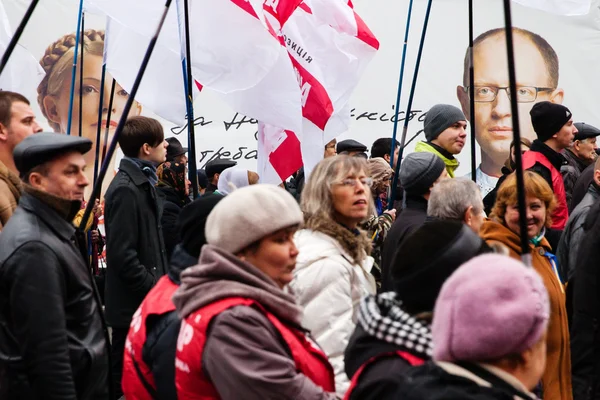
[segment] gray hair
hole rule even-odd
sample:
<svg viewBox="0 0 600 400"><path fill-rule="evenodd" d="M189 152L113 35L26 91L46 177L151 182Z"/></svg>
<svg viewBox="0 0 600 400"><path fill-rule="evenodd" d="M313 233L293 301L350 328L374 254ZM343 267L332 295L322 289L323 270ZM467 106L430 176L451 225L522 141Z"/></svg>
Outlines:
<svg viewBox="0 0 600 400"><path fill-rule="evenodd" d="M446 220L456 220L463 221L465 212L469 207L473 207L473 212L477 215L483 212L483 203L481 194L478 185L472 181L466 178L456 178L452 179L445 179L434 185L429 198L427 212L428 216Z"/></svg>

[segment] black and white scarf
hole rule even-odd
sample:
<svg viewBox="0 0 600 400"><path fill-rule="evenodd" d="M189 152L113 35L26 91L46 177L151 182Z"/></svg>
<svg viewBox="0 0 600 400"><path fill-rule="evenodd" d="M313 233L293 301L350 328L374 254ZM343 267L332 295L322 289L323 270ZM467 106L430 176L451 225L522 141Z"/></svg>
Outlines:
<svg viewBox="0 0 600 400"><path fill-rule="evenodd" d="M358 318L359 323L368 334L378 339L401 347L411 353L423 359L430 359L432 356L432 339L430 323L425 320L415 318L402 309L400 301L396 299L396 292L387 292L374 296L367 296L361 301Z"/></svg>

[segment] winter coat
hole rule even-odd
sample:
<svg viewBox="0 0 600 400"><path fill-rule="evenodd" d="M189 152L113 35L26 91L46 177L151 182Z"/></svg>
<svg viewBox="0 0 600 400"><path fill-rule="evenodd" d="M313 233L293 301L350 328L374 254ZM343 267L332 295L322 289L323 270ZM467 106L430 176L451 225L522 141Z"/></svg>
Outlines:
<svg viewBox="0 0 600 400"><path fill-rule="evenodd" d="M162 233L161 219L164 199L155 189L134 161L126 158L121 161L118 172L105 194L106 259L107 263L105 295L107 321L110 326L118 328L129 328L132 316L146 295L161 276L165 274L168 264Z"/></svg>
<svg viewBox="0 0 600 400"><path fill-rule="evenodd" d="M458 168L460 164L458 160L451 154L446 151L441 147L429 142L423 142L421 141L416 144L414 152L429 152L434 154L441 158L444 161L449 178L454 178L456 169Z"/></svg>
<svg viewBox="0 0 600 400"><path fill-rule="evenodd" d="M1 231L17 208L22 189L20 178L11 171L0 161L0 231Z"/></svg>
<svg viewBox="0 0 600 400"><path fill-rule="evenodd" d="M594 172L594 163L586 168L581 174L574 186L572 190L571 202L569 204L569 211L571 212L579 203L587 193L588 188L593 180Z"/></svg>
<svg viewBox="0 0 600 400"><path fill-rule="evenodd" d="M561 153L567 163L561 166L560 171L563 178L564 185L566 194L567 204L571 204L573 190L577 181L581 175L581 174L590 163L580 159L570 149L566 149Z"/></svg>
<svg viewBox="0 0 600 400"><path fill-rule="evenodd" d="M547 357L546 368L542 380L544 400L572 400L571 367L569 341L569 330L567 317L565 292L564 287L548 258L544 254L551 250L545 237L537 247L530 243L533 268L540 274L549 293L551 311L547 334ZM488 220L483 223L479 235L491 245L495 242L503 244L509 249L510 257L520 260L521 249L520 236L499 222Z"/></svg>
<svg viewBox="0 0 600 400"><path fill-rule="evenodd" d="M402 309L401 303L397 300L395 292L387 292L374 296L368 296L361 301L358 323L345 352L345 368L347 376L352 379L359 369L375 357L378 357L363 369L348 400L376 400L401 398L402 393L398 390L411 365L407 360L393 353L400 351L411 355L421 360L430 360L432 352L432 342L430 326L430 322L415 318Z"/></svg>
<svg viewBox="0 0 600 400"><path fill-rule="evenodd" d="M498 368L486 364L437 362L423 365L410 370L407 379L399 382L398 396L393 399L414 400L534 400L538 398L526 389L523 384L513 376Z"/></svg>
<svg viewBox="0 0 600 400"><path fill-rule="evenodd" d="M504 165L502 168L502 176L498 180L496 186L488 193L487 193L483 199L484 211L488 217L491 213L496 201L497 193L500 187L507 177L513 172Z"/></svg>
<svg viewBox="0 0 600 400"><path fill-rule="evenodd" d="M337 393L341 398L349 386L349 381L344 371L344 351L356 326L359 305L361 298L376 291L375 281L370 272L373 265L373 259L366 255L370 246L369 241L364 232L357 234L332 221L310 224L315 229L303 229L297 232L294 239L299 252L294 273L294 278L290 285L296 296L297 301L304 309L303 325L309 329L330 360L335 372Z"/></svg>
<svg viewBox="0 0 600 400"><path fill-rule="evenodd" d="M600 197L600 189L593 183L588 187L588 192L582 200L570 215L569 219L560 239L557 251L557 256L561 272L561 276L565 279L570 282L575 274L576 263L580 245L583 239L584 233L583 226L588 213L591 207L597 202Z"/></svg>
<svg viewBox="0 0 600 400"><path fill-rule="evenodd" d="M90 400L108 399L108 345L103 331L101 309L96 299L88 268L76 243L75 228L71 222L81 203L61 199L28 188L21 198L19 206L0 235L0 398L19 400L39 399Z"/></svg>
<svg viewBox="0 0 600 400"><path fill-rule="evenodd" d="M334 394L326 392L298 371L289 350L278 331L263 312L256 308L248 306L235 306L219 313L212 321L204 346L201 368L214 386L222 399L243 399L247 400L276 398L306 400L335 399ZM280 289L272 279L250 264L212 245L204 245L198 265L187 269L181 275L181 286L173 297L179 316L184 318L201 308L230 297L242 297L257 301L283 324L294 329L300 329L301 309L296 303L293 296Z"/></svg>
<svg viewBox="0 0 600 400"><path fill-rule="evenodd" d="M178 224L178 218L181 211L185 205L189 203L189 199L185 200L180 197L173 188L166 186L157 186L156 191L164 196L165 200L161 219L162 233L164 240L167 259L170 260L176 245L181 241L180 234L180 228Z"/></svg>
<svg viewBox="0 0 600 400"><path fill-rule="evenodd" d="M600 365L600 317L600 292L598 291L600 275L597 262L600 258L600 203L596 202L590 209L583 226L583 237L577 258L577 268L573 291L573 315L571 329L571 348L574 400L583 400L600 399L600 381L599 377Z"/></svg>
<svg viewBox="0 0 600 400"><path fill-rule="evenodd" d="M381 292L391 291L394 289L393 284L392 271L395 258L395 254L407 237L424 223L427 217L427 210L428 202L421 196L414 196L409 193L406 197L406 206L397 216L388 233L383 245L381 269L382 279Z"/></svg>

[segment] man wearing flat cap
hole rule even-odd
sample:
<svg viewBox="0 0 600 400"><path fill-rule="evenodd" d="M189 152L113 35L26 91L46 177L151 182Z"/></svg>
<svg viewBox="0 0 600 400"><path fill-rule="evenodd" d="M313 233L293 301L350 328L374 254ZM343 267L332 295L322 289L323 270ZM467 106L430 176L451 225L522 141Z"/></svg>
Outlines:
<svg viewBox="0 0 600 400"><path fill-rule="evenodd" d="M574 124L578 131L575 135L574 140L570 146L564 150L563 155L567 162L562 166L560 171L562 175L566 192L567 204L570 204L574 187L576 182L586 168L594 162L597 156L596 153L597 146L596 139L600 134L600 130L593 126L582 122Z"/></svg>
<svg viewBox="0 0 600 400"><path fill-rule="evenodd" d="M208 181L208 186L206 187L205 194L214 193L219 188L217 187L220 174L226 169L237 165L237 162L232 160L226 159L217 159L208 162L205 166L205 170Z"/></svg>
<svg viewBox="0 0 600 400"><path fill-rule="evenodd" d="M178 139L174 137L164 139L168 144L167 150L166 161L170 161L186 165L188 161L186 154L188 150L188 147L183 147Z"/></svg>
<svg viewBox="0 0 600 400"><path fill-rule="evenodd" d="M103 330L100 304L95 301L94 287L85 261L78 247L72 220L81 207L85 188L89 183L85 175L85 161L83 155L91 149L93 143L85 138L52 133L39 133L25 138L14 150L14 161L24 185L24 191L16 210L0 235L0 399L108 399L108 349Z"/></svg>
<svg viewBox="0 0 600 400"><path fill-rule="evenodd" d="M366 152L368 148L363 144L355 140L351 139L347 139L336 143L336 151L338 155L346 155L367 158Z"/></svg>
<svg viewBox="0 0 600 400"><path fill-rule="evenodd" d="M556 208L552 215L552 230L563 230L569 217L565 187L560 171L566 161L561 152L572 144L575 134L579 133L573 121L572 114L567 107L547 101L543 101L534 105L530 112L533 127L538 137L532 143L531 149L523 154L523 168L536 172L546 180L554 193L558 203Z"/></svg>
<svg viewBox="0 0 600 400"><path fill-rule="evenodd" d="M424 122L424 133L426 138L426 142L420 141L415 147L415 152L427 152L432 153L440 157L446 166L447 173L450 178L454 178L456 169L459 167L459 162L454 156L461 152L466 142L466 129L467 125L466 118L461 110L451 105L443 104L434 105L427 113Z"/></svg>

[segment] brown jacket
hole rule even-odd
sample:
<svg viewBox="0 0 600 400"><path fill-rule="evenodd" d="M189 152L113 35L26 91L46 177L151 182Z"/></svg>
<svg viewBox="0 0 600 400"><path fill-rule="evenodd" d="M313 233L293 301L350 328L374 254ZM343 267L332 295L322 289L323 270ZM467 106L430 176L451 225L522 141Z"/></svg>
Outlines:
<svg viewBox="0 0 600 400"><path fill-rule="evenodd" d="M12 215L17 207L22 190L22 185L20 179L1 162L0 163L0 232L8 221L8 220Z"/></svg>
<svg viewBox="0 0 600 400"><path fill-rule="evenodd" d="M570 355L569 334L564 287L554 272L550 263L544 255L545 251L550 251L551 247L544 237L539 247L535 247L531 244L532 265L542 278L549 293L551 310L547 336L547 360L546 369L542 378L544 400L572 400L571 366ZM480 236L489 243L498 242L508 247L511 257L520 260L521 248L519 236L501 223L489 220L482 225Z"/></svg>

